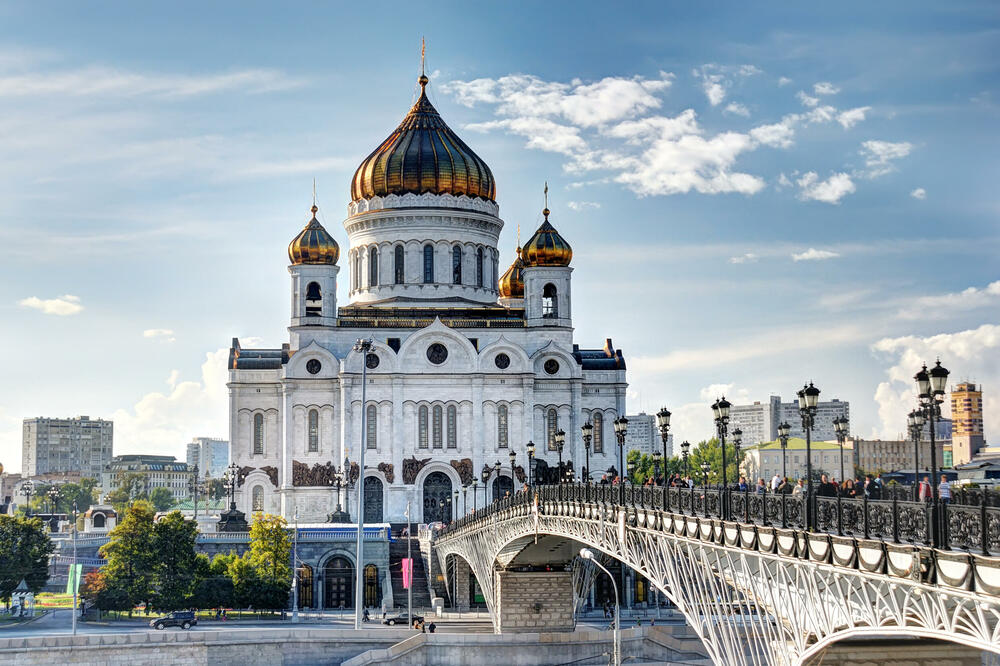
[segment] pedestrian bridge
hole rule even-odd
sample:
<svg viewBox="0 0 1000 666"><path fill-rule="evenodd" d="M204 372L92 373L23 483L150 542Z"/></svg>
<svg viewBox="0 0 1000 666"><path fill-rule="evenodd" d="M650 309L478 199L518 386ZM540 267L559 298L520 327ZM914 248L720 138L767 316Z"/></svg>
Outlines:
<svg viewBox="0 0 1000 666"><path fill-rule="evenodd" d="M807 530L804 496L762 495L703 488L665 488L569 484L537 487L501 501L452 523L435 537L433 547L444 572L450 556L468 568L480 584L497 633L571 628L573 611L594 572L577 554L584 545L636 570L677 606L717 664L801 665L837 640L870 636L915 636L954 642L1000 654L1000 559L990 553L1000 554L1000 509L982 506L940 507L940 514L917 502L812 498L817 530Z"/></svg>

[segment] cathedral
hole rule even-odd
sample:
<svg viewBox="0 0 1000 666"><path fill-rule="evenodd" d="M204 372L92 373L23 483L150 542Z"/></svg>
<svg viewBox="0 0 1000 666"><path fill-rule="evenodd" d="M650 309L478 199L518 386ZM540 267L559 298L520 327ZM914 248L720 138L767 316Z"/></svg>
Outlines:
<svg viewBox="0 0 1000 666"><path fill-rule="evenodd" d="M229 357L231 459L239 468L238 508L248 514L263 511L310 524L357 519L354 484L363 483L363 517L367 524L405 522L408 505L412 522L447 521L530 481L553 482L560 476L582 479L588 457L594 480L619 462L612 422L626 410L626 362L609 338L600 348L584 349L574 343L572 316L572 249L545 208L544 221L513 257L502 258L497 244L502 227L492 170L450 129L426 96L427 77L420 76L421 95L396 129L360 164L353 177L345 227L347 252L316 218L318 208L288 246L291 304L289 341L279 349L246 349L234 338ZM337 305L337 285L342 263L347 265L349 304ZM354 351L358 339L372 340L368 352ZM357 462L362 442L365 448L363 473ZM592 435L586 447L581 428L587 424Z"/></svg>

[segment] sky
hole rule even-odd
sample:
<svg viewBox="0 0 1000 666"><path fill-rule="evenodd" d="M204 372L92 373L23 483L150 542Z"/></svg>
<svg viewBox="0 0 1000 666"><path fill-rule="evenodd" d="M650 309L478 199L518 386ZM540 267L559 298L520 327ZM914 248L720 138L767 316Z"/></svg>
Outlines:
<svg viewBox="0 0 1000 666"><path fill-rule="evenodd" d="M525 238L540 222L546 180L552 222L573 247L574 324L581 347L600 347L609 336L628 360L629 411L672 409L675 439L698 441L712 434L710 403L722 394L738 404L780 395L787 400L809 380L828 398L850 400L853 435L888 438L899 436L914 402L912 374L939 355L955 380L983 383L987 441L1000 437L1000 168L1000 6L990 2L690 3L210 3L50 3L0 4L0 341L7 356L0 391L0 464L18 471L23 417L87 415L115 420L115 453L183 454L192 436L228 436L225 362L230 341L274 347L287 340L289 301L286 246L307 220L315 178L321 220L346 250L343 226L353 170L401 120L417 95L421 38L426 37L430 97L445 119L492 168L499 186L502 264L513 261L518 227ZM345 269L338 300L347 303Z"/></svg>

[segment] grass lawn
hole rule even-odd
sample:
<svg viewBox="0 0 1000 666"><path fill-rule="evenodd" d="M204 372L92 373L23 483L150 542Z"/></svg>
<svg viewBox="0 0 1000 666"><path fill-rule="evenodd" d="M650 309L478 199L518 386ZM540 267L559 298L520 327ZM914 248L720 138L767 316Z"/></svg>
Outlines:
<svg viewBox="0 0 1000 666"><path fill-rule="evenodd" d="M35 607L45 609L72 608L73 604L73 598L71 594L46 593L42 592L35 596Z"/></svg>

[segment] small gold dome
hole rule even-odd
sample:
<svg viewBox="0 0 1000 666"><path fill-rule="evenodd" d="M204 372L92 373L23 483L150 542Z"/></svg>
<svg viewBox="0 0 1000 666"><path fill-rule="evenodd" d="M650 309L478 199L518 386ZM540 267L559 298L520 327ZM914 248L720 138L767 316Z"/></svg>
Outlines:
<svg viewBox="0 0 1000 666"><path fill-rule="evenodd" d="M488 166L446 124L426 96L427 77L422 75L419 80L421 87L420 97L397 128L359 166L352 179L351 192L352 201L379 196L430 193L440 195L447 194L495 201L496 189L494 177Z"/></svg>
<svg viewBox="0 0 1000 666"><path fill-rule="evenodd" d="M517 249L517 257L513 263L501 277L498 282L498 288L500 296L504 298L524 298L524 288L523 273L524 263L521 257L522 250L519 246Z"/></svg>
<svg viewBox="0 0 1000 666"><path fill-rule="evenodd" d="M572 258L572 248L548 221L550 210L546 208L542 211L545 218L543 223L524 245L523 256L524 266L528 267L535 266L568 266Z"/></svg>
<svg viewBox="0 0 1000 666"><path fill-rule="evenodd" d="M311 264L318 264L335 265L339 258L339 246L335 240L320 223L316 217L318 207L314 204L311 209L312 218L303 230L293 239L288 248L288 255L292 265Z"/></svg>

